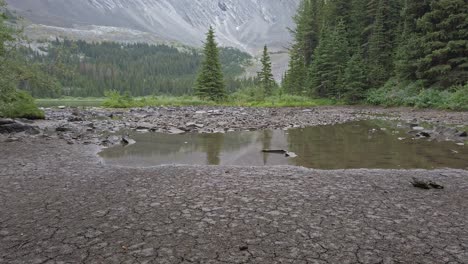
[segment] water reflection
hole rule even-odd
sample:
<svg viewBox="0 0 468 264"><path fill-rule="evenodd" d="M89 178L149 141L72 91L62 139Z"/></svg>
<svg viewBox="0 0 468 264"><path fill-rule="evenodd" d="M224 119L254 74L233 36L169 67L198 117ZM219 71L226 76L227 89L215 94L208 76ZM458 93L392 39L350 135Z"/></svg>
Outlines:
<svg viewBox="0 0 468 264"><path fill-rule="evenodd" d="M399 137L408 137L405 132L397 130L390 124L379 122L364 121L332 126L313 127L286 131L276 130L270 130L250 132L239 132L223 134L194 134L172 135L155 133L135 134L131 135L138 143L127 147L115 147L107 149L100 153L107 163L117 165L136 167L145 167L166 164L198 164L221 165L294 165L322 169L375 168L422 168L429 169L446 167L468 169L468 148L464 146L458 146L451 142L430 142L423 140L399 140ZM298 158L287 158L280 154L262 153L261 149L286 149L298 154Z"/></svg>

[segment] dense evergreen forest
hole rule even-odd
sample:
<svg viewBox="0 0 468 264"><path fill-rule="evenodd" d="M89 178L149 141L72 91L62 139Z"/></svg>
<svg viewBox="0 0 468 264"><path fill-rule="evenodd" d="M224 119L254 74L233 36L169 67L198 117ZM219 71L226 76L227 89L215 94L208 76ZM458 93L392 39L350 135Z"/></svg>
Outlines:
<svg viewBox="0 0 468 264"><path fill-rule="evenodd" d="M89 43L82 41L57 40L48 44L41 45L37 48L25 47L20 50L27 57L31 64L38 64L47 74L56 78L62 86L59 90L45 90L31 82L23 82L21 88L29 92L35 97L52 97L63 96L86 97L96 97L103 96L106 90L114 90L123 93L128 92L134 96L157 95L165 94L176 95L192 94L197 72L203 57L199 50L186 47L173 47L165 45L105 43ZM244 71L243 67L250 62L251 56L234 48L220 48L220 57L228 91L233 92L250 80L236 80Z"/></svg>
<svg viewBox="0 0 468 264"><path fill-rule="evenodd" d="M420 102L431 100L458 100L462 104L468 104L468 89L466 85L468 80L468 0L303 0L297 14L294 18L297 27L292 31L294 42L290 52L291 57L289 68L283 80L283 89L289 93L315 97L344 99L350 103L365 101L378 104L399 104L431 106L430 102Z"/></svg>

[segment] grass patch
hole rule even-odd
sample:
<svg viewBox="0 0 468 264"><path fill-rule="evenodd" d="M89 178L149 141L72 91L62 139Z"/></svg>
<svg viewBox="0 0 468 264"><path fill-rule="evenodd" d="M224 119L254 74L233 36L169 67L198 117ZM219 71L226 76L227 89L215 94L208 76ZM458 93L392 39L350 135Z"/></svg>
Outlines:
<svg viewBox="0 0 468 264"><path fill-rule="evenodd" d="M230 96L226 102L218 102L203 100L193 96L184 96L180 97L164 96L136 97L132 97L127 94L126 95L122 95L117 92L107 92L107 98L103 101L102 106L110 108L127 108L151 106L157 107L158 106L230 106L253 107L311 107L325 105L334 105L338 103L334 100L324 99L311 99L306 97L287 95L278 95L265 98L261 100L249 97Z"/></svg>
<svg viewBox="0 0 468 264"><path fill-rule="evenodd" d="M98 107L102 106L103 101L104 102L105 98L83 98L63 97L65 98L51 99L37 99L35 100L36 104L40 107L56 107L60 106L75 107Z"/></svg>

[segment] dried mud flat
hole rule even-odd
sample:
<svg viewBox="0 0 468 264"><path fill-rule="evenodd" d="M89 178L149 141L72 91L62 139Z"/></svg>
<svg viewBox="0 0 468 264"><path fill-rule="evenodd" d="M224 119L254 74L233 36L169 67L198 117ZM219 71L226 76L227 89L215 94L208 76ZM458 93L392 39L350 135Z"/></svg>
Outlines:
<svg viewBox="0 0 468 264"><path fill-rule="evenodd" d="M97 145L71 144L57 136L43 137L42 132L35 136L22 136L18 142L0 142L0 263L385 263L468 263L468 171L451 169L431 171L419 170L356 170L322 171L291 167L243 167L167 166L137 169L106 166L96 157ZM466 113L423 111L406 113L409 122L416 118L467 125ZM415 188L409 183L414 176L422 179L433 180L446 186L443 190L424 190ZM330 108L321 112L340 111ZM305 116L310 113L295 109Z"/></svg>

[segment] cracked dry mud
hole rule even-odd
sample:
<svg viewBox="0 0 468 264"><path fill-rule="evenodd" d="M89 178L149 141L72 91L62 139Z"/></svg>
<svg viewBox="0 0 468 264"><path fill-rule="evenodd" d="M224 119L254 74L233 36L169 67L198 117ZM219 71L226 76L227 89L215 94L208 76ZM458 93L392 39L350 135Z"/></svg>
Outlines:
<svg viewBox="0 0 468 264"><path fill-rule="evenodd" d="M95 156L99 148L95 145L69 144L57 137L23 136L16 142L0 141L0 263L281 263L318 264L375 263L468 264L468 171L447 169L434 171L416 170L349 170L323 171L292 167L221 167L199 166L166 166L142 169L113 167L104 164ZM409 112L392 109L357 109L371 114L392 113L409 122L413 120L467 125L467 113L424 111ZM349 116L352 121L361 115L353 108L322 108L317 114L287 109L277 110L282 115L294 114L293 122L304 120L307 124ZM444 190L423 190L414 188L410 183L413 177L435 181L445 186ZM172 115L162 115L170 124L188 114L182 110ZM248 125L260 126L263 119L249 120ZM47 128L53 119L41 125ZM253 112L277 111L260 109Z"/></svg>
<svg viewBox="0 0 468 264"><path fill-rule="evenodd" d="M28 139L20 142L2 143L0 155L0 263L385 263L435 263L468 263L468 171L456 170L422 171L361 170L321 171L290 167L239 167L169 166L141 169L119 168L102 165L95 155L95 147L78 145L68 146L63 141ZM413 188L409 183L413 175L445 184L446 189L426 191Z"/></svg>

